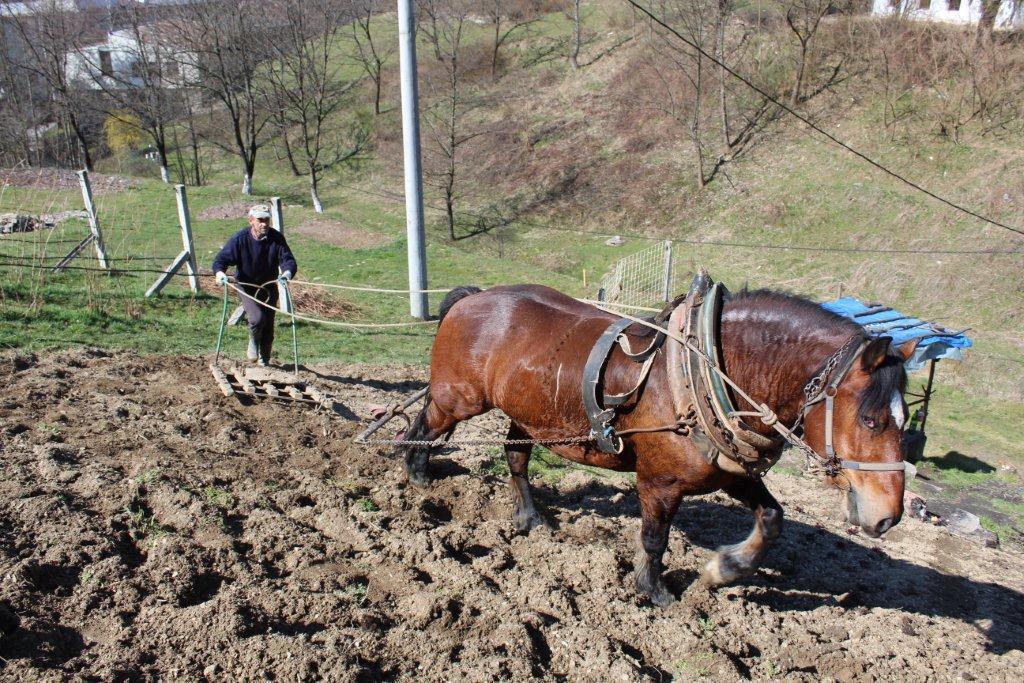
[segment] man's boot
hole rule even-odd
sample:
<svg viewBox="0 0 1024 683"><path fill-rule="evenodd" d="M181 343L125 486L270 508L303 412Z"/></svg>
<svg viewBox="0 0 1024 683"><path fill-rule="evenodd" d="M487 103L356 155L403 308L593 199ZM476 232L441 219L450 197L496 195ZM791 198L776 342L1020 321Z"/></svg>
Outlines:
<svg viewBox="0 0 1024 683"><path fill-rule="evenodd" d="M253 362L257 361L259 357L259 345L256 337L256 333L251 329L249 331L249 339L247 351L247 359Z"/></svg>
<svg viewBox="0 0 1024 683"><path fill-rule="evenodd" d="M259 346L259 358L258 363L262 366L269 364L270 360L274 336L274 330L272 325L268 325L264 331Z"/></svg>

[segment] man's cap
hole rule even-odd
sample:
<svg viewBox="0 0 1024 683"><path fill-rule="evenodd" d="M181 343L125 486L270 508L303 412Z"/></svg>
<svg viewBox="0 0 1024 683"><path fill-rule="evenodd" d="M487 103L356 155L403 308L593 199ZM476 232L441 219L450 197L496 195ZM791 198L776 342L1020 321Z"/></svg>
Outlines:
<svg viewBox="0 0 1024 683"><path fill-rule="evenodd" d="M264 204L258 204L252 206L248 212L248 216L260 219L266 218L270 218L271 216L268 206Z"/></svg>

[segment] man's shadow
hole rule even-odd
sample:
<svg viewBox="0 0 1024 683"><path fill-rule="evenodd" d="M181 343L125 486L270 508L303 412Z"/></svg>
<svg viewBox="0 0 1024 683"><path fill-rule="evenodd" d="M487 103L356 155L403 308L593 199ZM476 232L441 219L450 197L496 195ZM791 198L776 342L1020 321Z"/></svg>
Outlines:
<svg viewBox="0 0 1024 683"><path fill-rule="evenodd" d="M979 581L891 557L880 549L868 548L823 528L786 518L781 538L775 542L761 566L775 571L768 573L762 571L740 583L763 589L750 592L743 598L781 612L811 611L825 604L840 604L844 607L879 607L924 615L954 618L982 629L987 637L986 650L998 654L1024 647L1024 594L1000 584ZM753 527L753 514L742 505L722 505L704 500L685 499L672 524L694 545L710 550L743 540ZM618 519L639 520L640 511L636 493L629 493L616 504L611 499L622 490L595 480L585 487L561 494L539 484L534 491L540 504ZM669 571L668 584L680 593L693 578L690 571L678 576ZM988 621L991 625L977 626L977 621Z"/></svg>

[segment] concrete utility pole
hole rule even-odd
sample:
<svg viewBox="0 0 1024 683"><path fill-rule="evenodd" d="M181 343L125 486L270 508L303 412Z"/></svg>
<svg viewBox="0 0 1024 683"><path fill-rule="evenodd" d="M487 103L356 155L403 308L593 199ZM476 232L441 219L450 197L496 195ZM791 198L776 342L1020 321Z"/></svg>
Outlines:
<svg viewBox="0 0 1024 683"><path fill-rule="evenodd" d="M409 290L425 290L427 286L421 158L418 101L415 19L412 0L398 0L399 43L404 154L404 177L407 223ZM420 291L410 292L410 312L413 317L426 319L428 315L427 293Z"/></svg>

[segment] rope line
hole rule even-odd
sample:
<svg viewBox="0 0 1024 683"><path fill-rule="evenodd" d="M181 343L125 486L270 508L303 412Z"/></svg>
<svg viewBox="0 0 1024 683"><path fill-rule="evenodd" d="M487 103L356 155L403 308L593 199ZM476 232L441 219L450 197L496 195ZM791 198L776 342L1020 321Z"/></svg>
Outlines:
<svg viewBox="0 0 1024 683"><path fill-rule="evenodd" d="M228 284L240 295L252 300L262 307L287 315L291 315L296 319L313 323L350 329L371 329L407 327L427 325L435 325L437 321L429 320L423 321L419 320L399 323L348 323L292 313L259 300L246 292L239 285L261 288L274 280L262 285L244 282Z"/></svg>
<svg viewBox="0 0 1024 683"><path fill-rule="evenodd" d="M895 179L945 205L979 220L1024 236L1024 229L1019 228L988 217L942 196L897 173L821 128L808 118L780 101L744 76L710 54L699 45L685 37L645 7L634 0L624 0L629 4L647 16L653 21L690 47L756 92L770 102L805 124L817 133Z"/></svg>
<svg viewBox="0 0 1024 683"><path fill-rule="evenodd" d="M393 289L324 283L300 280L291 280L292 283L306 286L353 291L358 291L380 293L409 294L410 293L448 293L453 288L412 290L408 289Z"/></svg>

